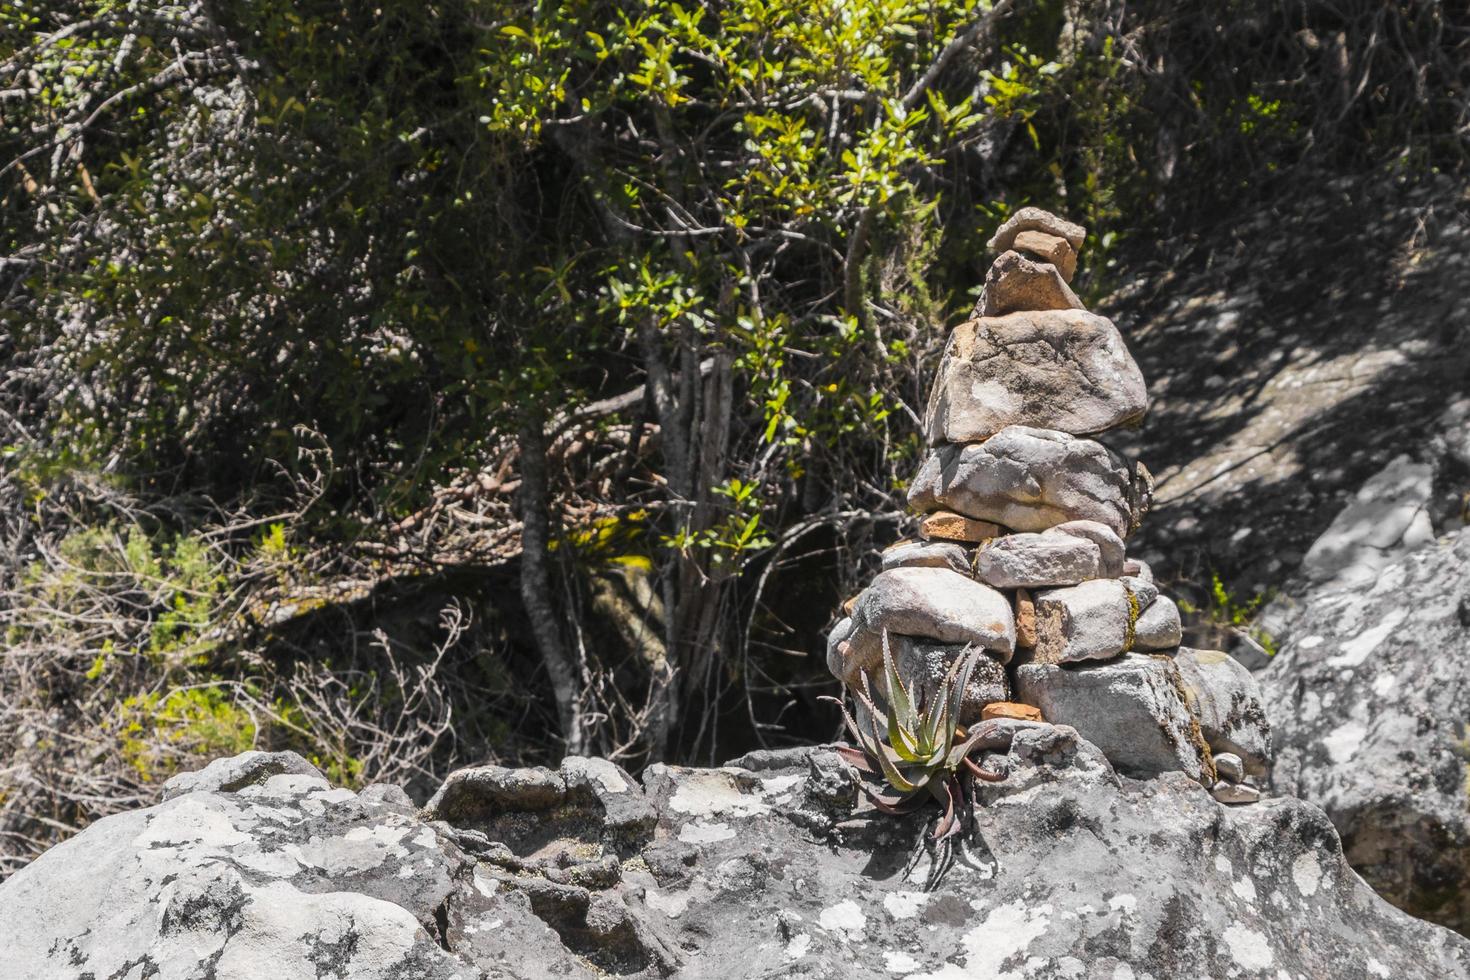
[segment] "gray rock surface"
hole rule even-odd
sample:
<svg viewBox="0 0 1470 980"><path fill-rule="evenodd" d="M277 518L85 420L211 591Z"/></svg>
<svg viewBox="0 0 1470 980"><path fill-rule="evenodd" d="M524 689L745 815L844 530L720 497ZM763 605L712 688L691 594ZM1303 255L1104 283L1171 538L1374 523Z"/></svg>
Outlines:
<svg viewBox="0 0 1470 980"><path fill-rule="evenodd" d="M1143 610L1134 626L1134 634L1131 649L1142 651L1155 651L1170 650L1179 646L1183 639L1182 623L1177 603L1168 597L1160 596Z"/></svg>
<svg viewBox="0 0 1470 980"><path fill-rule="evenodd" d="M1039 261L1013 250L999 256L988 271L981 300L978 305L978 314L983 317L997 317L1020 311L1083 309L1083 304L1069 286L1061 270L1050 261Z"/></svg>
<svg viewBox="0 0 1470 980"><path fill-rule="evenodd" d="M966 574L970 571L967 551L962 545L943 541L913 541L900 544L884 551L881 556L881 569L885 571L902 567L942 567Z"/></svg>
<svg viewBox="0 0 1470 980"><path fill-rule="evenodd" d="M981 444L941 444L929 453L909 489L908 504L921 511L945 509L1021 531L1042 531L1065 522L1082 519L1098 521L1121 538L1137 525L1147 505L1138 475L1126 461L1097 442L1056 431L1010 425Z"/></svg>
<svg viewBox="0 0 1470 980"><path fill-rule="evenodd" d="M990 315L958 325L951 334L933 384L925 414L925 431L931 445L982 441L1009 425L1023 425L1081 435L1103 432L1142 419L1149 401L1143 377L1116 328L1108 319L1080 309L1051 309ZM1012 274L1019 283L1025 271L1018 267ZM1057 285L1066 288L1053 269Z"/></svg>
<svg viewBox="0 0 1470 980"><path fill-rule="evenodd" d="M1121 580L1099 579L1069 587L1038 591L1034 595L1036 630L1035 658L1038 662L1055 664L1110 659L1129 649L1138 601Z"/></svg>
<svg viewBox="0 0 1470 980"><path fill-rule="evenodd" d="M1121 537L1105 525L1096 521L1079 520L1066 522L1054 526L1042 533L1049 534L1064 534L1082 538L1091 541L1098 546L1102 565L1102 577L1119 577L1125 573L1125 553L1126 547Z"/></svg>
<svg viewBox="0 0 1470 980"><path fill-rule="evenodd" d="M858 627L880 636L883 632L925 638L944 643L973 644L996 653L1007 661L1015 648L1015 622L1010 600L995 590L947 568L909 567L880 572L859 597L852 616Z"/></svg>
<svg viewBox="0 0 1470 980"><path fill-rule="evenodd" d="M1016 668L1016 700L1039 707L1046 721L1072 727L1104 753L1111 764L1125 774L1143 777L1178 771L1194 779L1212 782L1215 774L1197 724L1186 705L1180 686L1179 672L1171 658L1155 655L1127 654L1113 661L1081 665L1025 664Z"/></svg>
<svg viewBox="0 0 1470 980"><path fill-rule="evenodd" d="M0 974L10 980L81 978L299 978L519 980L806 978L813 980L1021 980L1203 977L1438 978L1470 977L1470 942L1405 915L1378 899L1344 863L1332 827L1318 809L1288 797L1226 808L1181 773L1142 783L1118 778L1098 751L1063 726L1015 726L1010 751L989 763L1010 770L1007 781L983 787L974 833L945 870L923 846L934 811L894 819L860 806L836 754L822 748L756 753L720 770L651 766L642 786L618 776L652 820L631 831L609 826L601 800L617 793L600 782L547 810L543 795L519 800L503 787L540 778L464 781L454 822L401 815L308 777L283 776L237 792L196 792L148 809L105 818L0 885ZM488 786L490 803L474 806L470 786Z"/></svg>
<svg viewBox="0 0 1470 980"><path fill-rule="evenodd" d="M1180 648L1175 658L1188 702L1211 749L1235 754L1242 759L1247 774L1259 776L1265 774L1272 757L1272 736L1261 691L1253 675L1229 655L1222 652Z"/></svg>
<svg viewBox="0 0 1470 980"><path fill-rule="evenodd" d="M161 799L168 800L187 793L199 791L234 792L251 785L262 784L274 775L297 775L324 778L320 771L295 752L274 752L248 751L238 755L214 760L201 770L177 774L162 784Z"/></svg>
<svg viewBox="0 0 1470 980"><path fill-rule="evenodd" d="M1383 568L1373 583L1352 589L1324 587L1299 595L1279 633L1280 651L1259 675L1271 722L1276 754L1271 785L1279 792L1297 794L1321 806L1335 820L1353 866L1389 900L1424 917L1470 933L1470 811L1467 807L1470 761L1466 748L1466 725L1470 718L1470 535L1469 528L1398 558Z"/></svg>
<svg viewBox="0 0 1470 980"><path fill-rule="evenodd" d="M1342 587L1370 585L1384 566L1399 555L1431 543L1436 538L1428 510L1433 495L1434 467L1427 463L1416 463L1401 454L1368 480L1305 554L1301 569L1309 579Z"/></svg>
<svg viewBox="0 0 1470 980"><path fill-rule="evenodd" d="M974 576L981 582L997 588L1041 588L1071 585L1100 577L1102 573L1101 549L1090 540L1063 534L1018 533L995 539L976 553L974 564Z"/></svg>

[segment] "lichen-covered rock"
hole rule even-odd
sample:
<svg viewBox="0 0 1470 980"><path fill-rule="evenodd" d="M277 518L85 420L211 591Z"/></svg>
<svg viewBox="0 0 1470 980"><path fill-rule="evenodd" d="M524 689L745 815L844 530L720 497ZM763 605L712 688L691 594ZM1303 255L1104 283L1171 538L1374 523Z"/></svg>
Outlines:
<svg viewBox="0 0 1470 980"><path fill-rule="evenodd" d="M1075 309L1083 309L1083 305L1069 286L1060 269L1049 261L1039 261L1013 250L1003 253L992 265L987 275L981 300L978 306L978 315L984 317L998 317L1012 312Z"/></svg>
<svg viewBox="0 0 1470 980"><path fill-rule="evenodd" d="M1108 662L1069 666L1035 663L1016 668L1016 699L1039 708L1047 722L1072 726L1104 753L1113 766L1126 774L1144 777L1177 770L1193 778L1212 782L1214 774L1202 736L1184 700L1179 673L1170 657L1129 654Z"/></svg>
<svg viewBox="0 0 1470 980"><path fill-rule="evenodd" d="M976 580L996 588L1042 588L1071 585L1099 577L1102 573L1101 550L1091 540L1060 534L1019 533L998 538L976 552L973 569Z"/></svg>
<svg viewBox="0 0 1470 980"><path fill-rule="evenodd" d="M0 885L0 975L9 980L318 978L512 980L620 976L634 980L722 980L734 977L937 980L1156 977L1330 977L1339 980L1470 977L1470 942L1414 919L1379 900L1344 863L1333 829L1318 809L1288 797L1228 808L1180 773L1144 782L1120 780L1101 753L1066 726L987 721L1011 746L986 764L1009 771L1006 782L982 785L975 827L958 860L941 867L922 843L936 813L891 818L859 804L840 758L826 748L756 752L723 769L648 768L642 786L593 760L522 778L505 769L491 779L458 780L459 815L433 823L364 801L311 776L277 776L235 792L195 791L146 810L105 818ZM620 781L653 818L638 838L608 832L601 804ZM547 810L540 790L518 798L515 785L575 786L583 778L598 784Z"/></svg>
<svg viewBox="0 0 1470 980"><path fill-rule="evenodd" d="M928 454L908 492L908 504L922 512L944 509L1020 531L1042 531L1062 523L1084 519L1098 521L1122 539L1136 526L1148 504L1139 474L1125 460L1097 442L1056 431L1010 425L981 444L941 445Z"/></svg>
<svg viewBox="0 0 1470 980"><path fill-rule="evenodd" d="M1271 785L1278 791L1300 795L1324 808L1337 826L1352 865L1389 900L1417 914L1470 934L1470 810L1467 806L1470 766L1465 739L1470 709L1470 532L1467 528L1382 565L1373 581L1356 587L1324 586L1299 594L1276 632L1281 649L1259 676L1266 701L1276 753Z"/></svg>
<svg viewBox="0 0 1470 980"><path fill-rule="evenodd" d="M1400 455L1367 481L1312 545L1302 560L1302 572L1311 580L1346 588L1370 586L1383 568L1398 555L1429 544L1436 538L1429 513L1434 481L1434 466Z"/></svg>
<svg viewBox="0 0 1470 980"><path fill-rule="evenodd" d="M1080 435L1098 433L1142 419L1148 405L1147 393L1142 374L1110 320L1084 310L1048 308L1040 311L989 315L960 324L952 332L931 390L924 420L929 444L974 442L986 439L1010 425L1022 425ZM1025 270L1018 268L1011 274L1016 281L1035 282L1035 277L1019 280Z"/></svg>
<svg viewBox="0 0 1470 980"><path fill-rule="evenodd" d="M1271 758L1271 732L1259 686L1249 671L1226 653L1180 648L1175 658L1181 675L1187 700L1211 749L1232 753L1242 758L1247 774L1262 776L1268 771Z"/></svg>
<svg viewBox="0 0 1470 980"><path fill-rule="evenodd" d="M947 568L909 567L880 572L859 598L853 617L858 627L880 636L885 630L891 634L927 638L937 642L971 644L996 653L1007 661L1015 649L1015 626L1011 602L995 590Z"/></svg>
<svg viewBox="0 0 1470 980"><path fill-rule="evenodd" d="M215 759L201 770L176 774L164 783L160 794L163 801L188 793L201 791L234 792L251 785L262 784L272 776L283 775L294 775L324 778L320 771L297 753L288 751L266 752L251 750L235 756Z"/></svg>

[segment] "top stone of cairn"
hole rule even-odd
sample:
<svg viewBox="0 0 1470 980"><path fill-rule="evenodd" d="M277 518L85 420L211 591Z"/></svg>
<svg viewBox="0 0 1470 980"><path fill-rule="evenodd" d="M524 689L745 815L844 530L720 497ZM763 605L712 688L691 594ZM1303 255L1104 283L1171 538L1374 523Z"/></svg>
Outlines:
<svg viewBox="0 0 1470 980"><path fill-rule="evenodd" d="M1040 208L1027 206L1018 210L1002 224L987 244L990 249L1001 253L1014 247L1016 236L1025 231L1039 231L1065 239L1073 250L1080 252L1086 233L1083 227L1058 217Z"/></svg>

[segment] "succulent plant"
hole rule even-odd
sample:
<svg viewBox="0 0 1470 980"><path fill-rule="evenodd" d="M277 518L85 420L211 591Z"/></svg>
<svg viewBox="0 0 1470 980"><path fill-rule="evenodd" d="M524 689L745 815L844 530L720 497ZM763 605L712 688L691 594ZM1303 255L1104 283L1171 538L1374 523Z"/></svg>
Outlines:
<svg viewBox="0 0 1470 980"><path fill-rule="evenodd" d="M976 648L954 662L931 695L907 687L895 665L887 632L883 636L883 692L875 695L866 670L861 674L861 690L852 691L858 709L851 713L839 698L825 698L841 707L845 722L859 748L844 747L837 749L862 777L861 787L876 807L887 813L906 813L933 797L946 811L934 831L933 839L939 842L961 831L968 823L974 801L973 780L997 781L1005 777L981 767L969 756L980 748L988 748L985 731L968 732L957 723L965 690L982 651Z"/></svg>

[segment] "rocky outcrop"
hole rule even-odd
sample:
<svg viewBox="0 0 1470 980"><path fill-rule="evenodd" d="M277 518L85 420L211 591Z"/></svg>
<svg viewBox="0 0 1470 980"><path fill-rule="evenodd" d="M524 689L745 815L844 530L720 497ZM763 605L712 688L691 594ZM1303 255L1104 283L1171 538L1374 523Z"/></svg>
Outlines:
<svg viewBox="0 0 1470 980"><path fill-rule="evenodd" d="M1272 628L1281 640L1280 651L1261 674L1277 755L1272 785L1280 792L1296 794L1321 806L1340 830L1349 861L1383 896L1413 913L1470 933L1470 754L1466 741L1470 704L1470 530L1462 530L1380 564L1376 550L1359 552L1374 567L1373 575L1336 577L1276 609ZM1411 507L1393 507L1388 513L1405 515L1404 526L1412 526ZM1361 512L1371 494L1361 494L1347 513ZM1334 528L1367 527L1355 520L1334 522Z"/></svg>
<svg viewBox="0 0 1470 980"><path fill-rule="evenodd" d="M166 980L351 977L355 980L606 978L701 980L766 977L922 980L1157 977L1453 978L1470 976L1470 942L1411 918L1376 897L1344 863L1332 826L1315 807L1287 798L1228 808L1179 772L1141 783L1117 776L1099 751L1064 726L1022 725L996 760L1011 776L985 788L973 832L955 861L939 865L925 842L929 815L891 818L861 804L839 758L824 749L755 753L719 770L651 766L641 784L603 760L568 759L558 770L481 768L456 773L422 813L384 799L397 792L353 793L310 775L281 774L235 789L200 787L148 809L104 818L0 885L0 975L12 980L119 977Z"/></svg>

